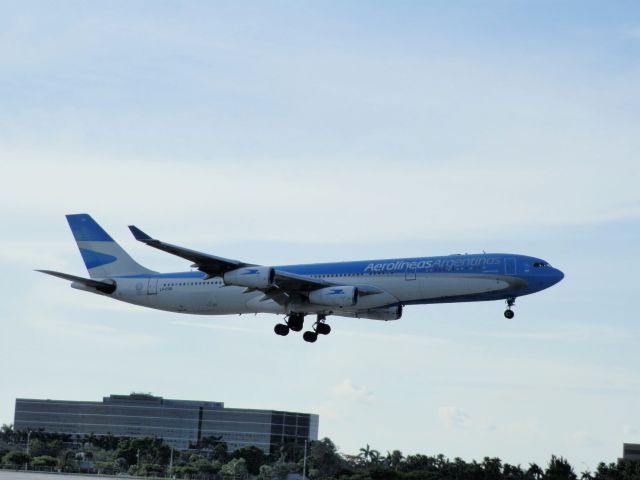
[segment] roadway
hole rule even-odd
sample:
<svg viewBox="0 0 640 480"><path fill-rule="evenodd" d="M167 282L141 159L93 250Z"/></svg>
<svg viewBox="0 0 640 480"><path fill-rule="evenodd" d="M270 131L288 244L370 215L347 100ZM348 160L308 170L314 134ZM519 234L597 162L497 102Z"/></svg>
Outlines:
<svg viewBox="0 0 640 480"><path fill-rule="evenodd" d="M59 477L69 478L69 480L95 480L101 478L124 478L122 477L117 477L98 475L65 474L49 473L41 473L18 471L4 470L0 470L0 480L51 480L55 477L61 478ZM123 477L126 478L137 478L135 477Z"/></svg>

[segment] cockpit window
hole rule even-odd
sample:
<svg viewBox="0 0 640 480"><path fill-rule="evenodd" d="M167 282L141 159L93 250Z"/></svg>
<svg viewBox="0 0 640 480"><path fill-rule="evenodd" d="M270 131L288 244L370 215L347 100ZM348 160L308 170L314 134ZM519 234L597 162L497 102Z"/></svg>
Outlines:
<svg viewBox="0 0 640 480"><path fill-rule="evenodd" d="M548 263L544 262L535 262L533 265L534 268L549 267L551 266Z"/></svg>

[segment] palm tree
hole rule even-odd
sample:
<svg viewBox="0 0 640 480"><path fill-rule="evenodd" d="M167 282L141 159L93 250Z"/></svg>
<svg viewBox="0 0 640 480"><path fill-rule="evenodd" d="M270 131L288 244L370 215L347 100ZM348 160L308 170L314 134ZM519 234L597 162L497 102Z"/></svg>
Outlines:
<svg viewBox="0 0 640 480"><path fill-rule="evenodd" d="M360 458L363 464L374 463L378 463L380 458L380 452L376 450L370 448L368 443L365 448L360 448L360 452L357 457Z"/></svg>
<svg viewBox="0 0 640 480"><path fill-rule="evenodd" d="M395 450L392 452L388 451L385 460L388 466L396 471L404 459L404 457L400 450Z"/></svg>
<svg viewBox="0 0 640 480"><path fill-rule="evenodd" d="M528 478L535 480L539 480L543 478L544 472L536 463L531 463L529 468L526 473Z"/></svg>

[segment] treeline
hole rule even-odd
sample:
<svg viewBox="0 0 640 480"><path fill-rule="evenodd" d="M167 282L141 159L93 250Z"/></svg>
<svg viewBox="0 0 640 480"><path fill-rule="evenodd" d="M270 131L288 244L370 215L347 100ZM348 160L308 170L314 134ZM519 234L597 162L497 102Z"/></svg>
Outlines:
<svg viewBox="0 0 640 480"><path fill-rule="evenodd" d="M248 446L230 453L221 438L209 437L185 451L173 450L159 438L129 438L91 435L75 438L69 435L53 434L41 431L32 432L16 431L10 426L4 425L0 430L0 457L3 468L28 469L74 473L124 474L152 477L173 477L181 479L220 480L285 480L289 474L301 474L304 460L302 450L284 444L275 454L265 455L258 447ZM640 480L640 462L600 463L595 472L577 473L566 459L553 456L547 465L541 467L534 463L525 466L505 464L498 458L486 458L481 462L467 462L459 458L451 460L442 455L432 456L418 454L405 456L397 450L383 454L367 445L356 455L342 455L330 439L326 438L318 441L310 442L306 461L307 477L312 480L541 480Z"/></svg>

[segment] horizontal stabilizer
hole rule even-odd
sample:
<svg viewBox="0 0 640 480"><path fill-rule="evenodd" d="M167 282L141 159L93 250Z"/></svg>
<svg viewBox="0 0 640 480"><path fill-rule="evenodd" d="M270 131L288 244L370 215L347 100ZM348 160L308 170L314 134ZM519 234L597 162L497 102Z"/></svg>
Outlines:
<svg viewBox="0 0 640 480"><path fill-rule="evenodd" d="M70 281L79 283L86 286L94 288L101 292L110 294L114 292L116 288L115 283L104 282L85 278L60 272L53 271L49 270L36 270L36 271L50 275Z"/></svg>

